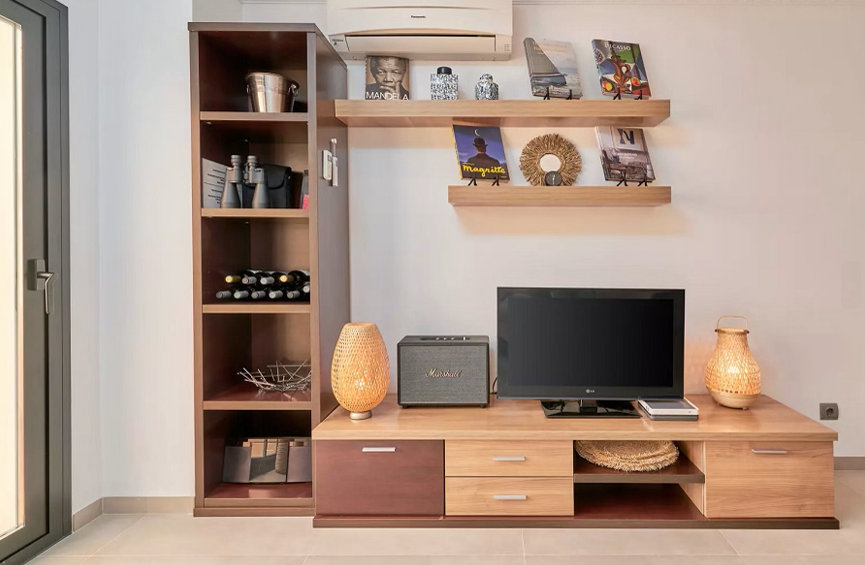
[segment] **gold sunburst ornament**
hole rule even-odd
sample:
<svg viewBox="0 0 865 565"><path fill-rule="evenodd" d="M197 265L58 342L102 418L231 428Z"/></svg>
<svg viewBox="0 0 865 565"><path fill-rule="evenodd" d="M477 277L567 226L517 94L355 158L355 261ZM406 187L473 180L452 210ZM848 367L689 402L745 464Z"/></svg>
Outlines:
<svg viewBox="0 0 865 565"><path fill-rule="evenodd" d="M553 184L573 185L582 168L582 159L575 145L558 134L545 134L531 140L523 149L520 160L520 169L529 183L534 186L542 186ZM542 165L542 159L547 156L555 157L552 161L558 160L559 164L558 168L549 168L545 169ZM556 173L560 176L560 182L553 183L548 181L557 177Z"/></svg>

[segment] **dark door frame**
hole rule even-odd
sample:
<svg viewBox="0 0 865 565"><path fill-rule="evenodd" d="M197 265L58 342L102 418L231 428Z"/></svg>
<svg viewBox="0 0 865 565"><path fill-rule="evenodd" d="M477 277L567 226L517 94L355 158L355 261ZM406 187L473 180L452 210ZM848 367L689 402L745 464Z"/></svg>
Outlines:
<svg viewBox="0 0 865 565"><path fill-rule="evenodd" d="M4 561L0 565L16 565L32 558L72 532L71 477L70 278L69 224L69 89L68 8L56 0L11 0L43 16L45 23L45 66L44 89L45 111L45 146L41 148L46 154L46 177L49 189L46 210L48 232L47 257L49 268L56 272L60 291L55 293L54 313L48 317L49 350L48 355L47 443L48 447L48 470L47 491L48 529L47 533Z"/></svg>

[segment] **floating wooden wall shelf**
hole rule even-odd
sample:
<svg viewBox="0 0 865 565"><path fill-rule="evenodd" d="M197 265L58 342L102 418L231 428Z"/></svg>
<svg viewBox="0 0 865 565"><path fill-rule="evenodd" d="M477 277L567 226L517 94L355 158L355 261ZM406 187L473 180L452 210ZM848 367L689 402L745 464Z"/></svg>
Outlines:
<svg viewBox="0 0 865 565"><path fill-rule="evenodd" d="M531 100L508 100L488 101L466 100L444 101L424 101L420 100L398 101L336 100L336 117L350 127L450 127L453 123L468 122L473 124L512 127L590 127L604 125L613 125L627 127L650 127L658 125L670 116L670 100L580 100L576 101L535 99Z"/></svg>
<svg viewBox="0 0 865 565"><path fill-rule="evenodd" d="M603 207L647 207L664 205L671 203L671 188L667 186L620 187L612 186L560 186L556 187L514 186L473 186L457 185L448 187L448 201L454 206L538 207Z"/></svg>

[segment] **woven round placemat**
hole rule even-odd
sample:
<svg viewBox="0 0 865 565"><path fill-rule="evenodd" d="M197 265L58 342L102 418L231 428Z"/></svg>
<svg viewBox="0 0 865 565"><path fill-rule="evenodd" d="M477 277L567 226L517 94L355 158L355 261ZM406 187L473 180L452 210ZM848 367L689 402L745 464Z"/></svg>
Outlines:
<svg viewBox="0 0 865 565"><path fill-rule="evenodd" d="M575 441L576 452L585 460L596 465L617 470L632 472L656 471L672 465L678 459L679 451L672 441Z"/></svg>

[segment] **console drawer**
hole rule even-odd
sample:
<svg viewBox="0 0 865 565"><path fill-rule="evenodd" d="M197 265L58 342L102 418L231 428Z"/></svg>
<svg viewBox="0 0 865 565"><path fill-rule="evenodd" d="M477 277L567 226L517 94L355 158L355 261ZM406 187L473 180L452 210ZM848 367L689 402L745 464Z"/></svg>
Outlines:
<svg viewBox="0 0 865 565"><path fill-rule="evenodd" d="M705 502L706 516L710 518L789 518L834 517L834 467L832 442L720 442L706 441L705 446Z"/></svg>
<svg viewBox="0 0 865 565"><path fill-rule="evenodd" d="M445 442L445 475L451 477L573 477L573 467L574 453L573 444L570 440L558 441L490 441L456 440Z"/></svg>
<svg viewBox="0 0 865 565"><path fill-rule="evenodd" d="M446 515L451 516L572 516L574 512L573 491L573 478L528 478L524 477L508 478L495 477L491 478L448 477L445 481L446 499Z"/></svg>
<svg viewBox="0 0 865 565"><path fill-rule="evenodd" d="M317 515L361 515L414 516L433 515L440 516L444 514L444 447L442 441L381 441L329 440L315 442L316 510Z"/></svg>

